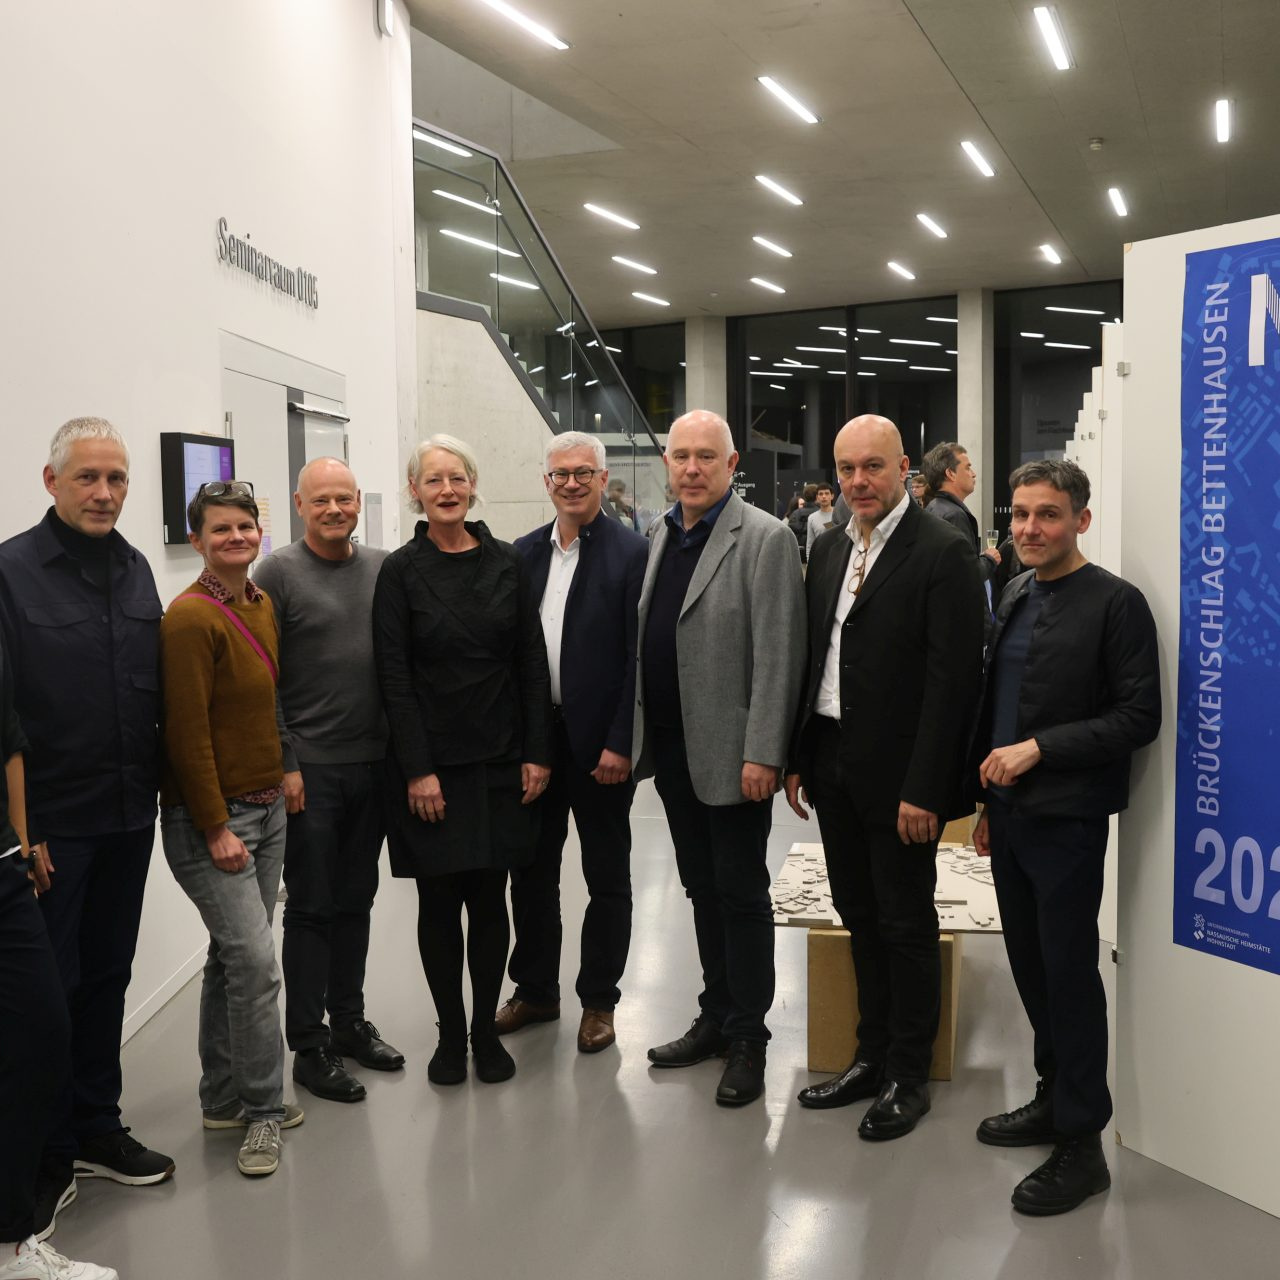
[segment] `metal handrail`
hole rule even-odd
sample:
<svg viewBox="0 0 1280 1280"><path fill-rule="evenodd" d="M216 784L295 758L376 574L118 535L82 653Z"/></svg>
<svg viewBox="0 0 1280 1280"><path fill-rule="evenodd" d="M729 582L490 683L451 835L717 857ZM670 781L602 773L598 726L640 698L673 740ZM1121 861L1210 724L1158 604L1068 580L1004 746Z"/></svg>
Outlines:
<svg viewBox="0 0 1280 1280"><path fill-rule="evenodd" d="M634 411L634 419L642 425L655 448L661 451L662 447L634 393L619 370L594 323L570 282L568 277L501 157L486 147L440 127L414 117L412 126L462 146L490 160L504 179L538 239L540 248L547 254L571 300L571 313L573 305L587 325L600 353ZM531 255L502 212L499 203L499 215L508 233L521 249L526 263L557 315L562 315L551 294L539 277ZM571 314L563 320L576 324L576 318ZM477 182L468 175L457 175Z"/></svg>

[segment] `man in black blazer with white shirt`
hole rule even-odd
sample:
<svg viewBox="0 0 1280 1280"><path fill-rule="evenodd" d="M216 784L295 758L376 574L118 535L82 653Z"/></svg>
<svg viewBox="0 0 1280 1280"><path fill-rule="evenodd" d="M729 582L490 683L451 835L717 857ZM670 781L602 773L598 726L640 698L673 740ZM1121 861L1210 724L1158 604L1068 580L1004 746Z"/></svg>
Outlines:
<svg viewBox="0 0 1280 1280"><path fill-rule="evenodd" d="M629 814L635 788L630 762L636 670L637 609L649 543L602 508L608 474L604 447L596 437L575 431L552 436L545 451L544 484L558 514L555 520L518 539L514 544L526 559L540 612L551 674L555 724L551 780L541 802L541 828L533 864L511 875L515 944L508 967L516 992L499 1010L494 1026L500 1035L559 1017L561 941L560 866L571 810L578 830L589 900L582 926L580 969L575 989L583 1007L577 1048L591 1054L614 1044L614 1011L629 949L632 905L629 866L631 842Z"/></svg>
<svg viewBox="0 0 1280 1280"><path fill-rule="evenodd" d="M808 1107L833 1107L875 1098L858 1129L869 1140L897 1138L911 1131L930 1106L927 1082L940 1011L940 960L935 896L937 843L944 822L962 812L962 767L982 670L983 603L975 557L963 538L941 521L928 519L905 491L908 463L896 425L882 417L867 414L846 424L835 438L836 473L853 518L822 535L815 543L806 582L810 666L785 786L793 810L807 819L801 794L817 811L834 905L849 933L858 989L858 1050L854 1063L837 1078L803 1090L799 1101Z"/></svg>

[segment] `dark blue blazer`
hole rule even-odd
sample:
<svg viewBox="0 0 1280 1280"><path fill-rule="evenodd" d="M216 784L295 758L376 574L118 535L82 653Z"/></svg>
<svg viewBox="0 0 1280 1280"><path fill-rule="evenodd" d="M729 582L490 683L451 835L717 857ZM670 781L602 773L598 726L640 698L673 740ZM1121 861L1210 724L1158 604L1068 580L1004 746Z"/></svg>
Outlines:
<svg viewBox="0 0 1280 1280"><path fill-rule="evenodd" d="M638 604L649 550L648 540L603 512L580 531L579 559L567 600L561 647L560 678L563 714L575 764L587 772L595 768L605 747L628 758L631 752L635 691ZM546 586L551 557L551 522L514 541L529 566L532 598L540 603Z"/></svg>

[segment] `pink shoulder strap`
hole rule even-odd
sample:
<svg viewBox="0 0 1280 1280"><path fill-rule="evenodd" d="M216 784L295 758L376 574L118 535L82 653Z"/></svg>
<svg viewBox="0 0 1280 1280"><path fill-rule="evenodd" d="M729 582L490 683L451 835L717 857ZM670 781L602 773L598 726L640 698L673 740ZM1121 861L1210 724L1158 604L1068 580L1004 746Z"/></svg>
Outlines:
<svg viewBox="0 0 1280 1280"><path fill-rule="evenodd" d="M245 639L267 668L274 683L278 683L278 670L268 654L241 619L226 605L210 596L197 593L188 593L178 598L203 601L220 609Z"/></svg>

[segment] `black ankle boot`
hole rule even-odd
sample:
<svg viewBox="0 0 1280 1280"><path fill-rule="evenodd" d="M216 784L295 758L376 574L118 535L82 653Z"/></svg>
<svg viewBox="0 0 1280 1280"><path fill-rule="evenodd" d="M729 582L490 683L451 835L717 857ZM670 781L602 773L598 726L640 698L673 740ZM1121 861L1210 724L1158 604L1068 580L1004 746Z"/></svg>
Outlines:
<svg viewBox="0 0 1280 1280"><path fill-rule="evenodd" d="M514 1075L516 1067L514 1060L504 1047L498 1037L491 1028L480 1032L473 1030L471 1036L471 1047L477 1078L486 1083L494 1083L508 1080Z"/></svg>
<svg viewBox="0 0 1280 1280"><path fill-rule="evenodd" d="M456 1085L465 1081L467 1073L467 1043L465 1033L447 1034L441 1031L437 1047L427 1067L427 1074L430 1082L442 1085Z"/></svg>

